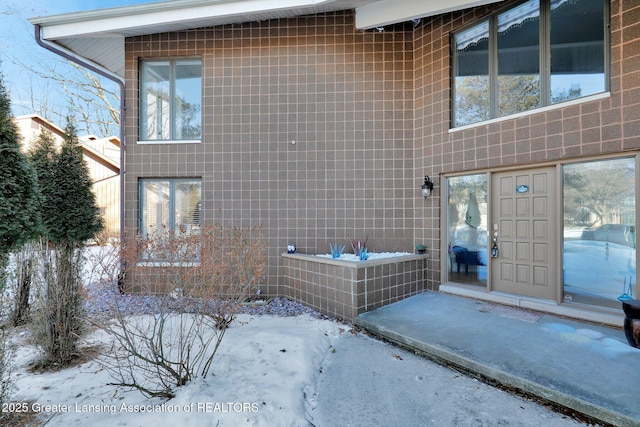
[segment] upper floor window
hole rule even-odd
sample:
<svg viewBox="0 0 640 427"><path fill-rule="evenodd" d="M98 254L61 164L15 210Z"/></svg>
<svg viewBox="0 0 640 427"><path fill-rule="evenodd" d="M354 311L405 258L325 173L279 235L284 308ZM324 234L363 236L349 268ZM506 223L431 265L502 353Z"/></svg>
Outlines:
<svg viewBox="0 0 640 427"><path fill-rule="evenodd" d="M140 66L140 139L144 141L192 141L201 139L202 125L202 64L200 59L167 59L163 60L144 60Z"/></svg>
<svg viewBox="0 0 640 427"><path fill-rule="evenodd" d="M453 128L518 113L605 91L607 87L607 28L605 24L608 11L604 0L530 0L518 4L514 7L494 13L479 23L453 34Z"/></svg>

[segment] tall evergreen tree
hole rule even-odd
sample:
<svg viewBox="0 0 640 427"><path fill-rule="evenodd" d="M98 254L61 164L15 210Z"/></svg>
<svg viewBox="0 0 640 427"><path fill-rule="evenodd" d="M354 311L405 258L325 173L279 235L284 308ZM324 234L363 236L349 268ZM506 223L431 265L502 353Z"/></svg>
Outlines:
<svg viewBox="0 0 640 427"><path fill-rule="evenodd" d="M16 125L13 121L10 112L10 97L5 87L0 72L0 269L4 272L9 253L30 239L35 238L38 232L38 190L35 174L25 154L20 151L20 136ZM0 290L4 284L4 274L0 274Z"/></svg>
<svg viewBox="0 0 640 427"><path fill-rule="evenodd" d="M10 252L16 250L24 243L36 236L38 220L37 213L38 194L35 175L24 154L20 152L20 146L19 133L10 113L10 97L4 85L2 73L0 71L0 292L5 288L7 273L6 269ZM7 339L3 329L0 333L0 404L4 404L8 399L12 381L10 374L10 354Z"/></svg>
<svg viewBox="0 0 640 427"><path fill-rule="evenodd" d="M54 155L53 168L51 172L51 180L45 195L48 211L44 219L47 237L56 245L68 245L76 247L81 245L87 240L93 238L103 228L103 223L92 187L88 169L85 163L80 145L78 140L76 127L71 118L68 117L64 140L60 152Z"/></svg>
<svg viewBox="0 0 640 427"><path fill-rule="evenodd" d="M29 160L36 174L41 196L39 205L40 217L43 223L40 234L44 236L46 227L44 224L47 220L48 214L53 208L49 195L52 191L54 184L53 180L54 158L57 156L55 142L52 132L44 129L36 138L28 155Z"/></svg>
<svg viewBox="0 0 640 427"><path fill-rule="evenodd" d="M77 344L83 332L83 307L81 294L82 248L85 241L94 237L102 229L102 222L94 194L91 190L92 184L77 136L76 128L72 120L68 119L65 136L59 153L54 149L52 140L46 135L40 138L31 156L33 162L38 173L43 195L41 209L44 227L44 236L49 242L54 255L46 260L46 294L42 303L41 317L34 332L37 342L41 344L45 358L44 363L65 364L71 361L77 350Z"/></svg>
<svg viewBox="0 0 640 427"><path fill-rule="evenodd" d="M44 266L49 266L46 245L33 245L28 243L15 253L16 267L16 285L13 308L9 318L14 327L27 323L30 319L31 289L34 282L34 273L40 261L44 261ZM51 132L43 130L34 141L34 145L29 154L29 159L37 178L37 185L40 190L40 195L50 192L49 187L52 182L53 161L55 153L55 142ZM45 198L40 197L38 207L40 220L44 213L48 212ZM44 228L40 222L39 237L43 237ZM47 273L46 277L48 282L50 276ZM50 272L46 267L45 271Z"/></svg>

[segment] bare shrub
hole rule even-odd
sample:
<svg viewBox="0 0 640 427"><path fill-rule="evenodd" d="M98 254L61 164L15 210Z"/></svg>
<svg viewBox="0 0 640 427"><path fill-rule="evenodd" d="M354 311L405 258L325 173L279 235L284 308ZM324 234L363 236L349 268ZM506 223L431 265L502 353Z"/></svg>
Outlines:
<svg viewBox="0 0 640 427"><path fill-rule="evenodd" d="M241 304L248 295L250 288L261 278L266 263L265 248L260 228L223 228L219 226L205 226L196 233L156 233L147 237L138 237L132 244L123 246L125 264L126 288L145 295L153 295L154 314L149 316L127 316L121 310L106 330L114 337L114 347L108 354L105 365L114 380L113 385L136 389L149 397L174 397L173 390L196 378L207 375L227 328L233 321Z"/></svg>
<svg viewBox="0 0 640 427"><path fill-rule="evenodd" d="M85 260L83 276L85 280L85 283L107 285L111 285L116 282L121 270L120 242L111 240L101 245L85 247Z"/></svg>
<svg viewBox="0 0 640 427"><path fill-rule="evenodd" d="M8 402L14 385L12 375L14 350L9 343L7 333L5 329L1 329L0 332L0 408L3 408L5 403ZM1 420L2 413L0 413L0 418Z"/></svg>
<svg viewBox="0 0 640 427"><path fill-rule="evenodd" d="M4 404L10 400L11 393L13 389L14 383L12 375L13 371L13 358L15 351L9 340L9 335L4 326L0 328L0 408L4 408ZM0 301L0 319L4 319L5 317L3 301ZM4 413L0 412L0 425L3 425L2 421L6 418Z"/></svg>
<svg viewBox="0 0 640 427"><path fill-rule="evenodd" d="M30 306L33 299L32 292L36 278L38 261L38 243L32 242L24 245L19 251L14 254L15 264L15 277L13 293L13 307L10 314L10 323L14 326L19 326L27 323L30 319Z"/></svg>
<svg viewBox="0 0 640 427"><path fill-rule="evenodd" d="M96 244L100 246L107 246L111 245L112 246L115 244L119 244L120 240L120 235L118 231L104 229L97 233L94 239Z"/></svg>
<svg viewBox="0 0 640 427"><path fill-rule="evenodd" d="M82 248L74 245L60 245L56 250L45 246L40 253L40 263L42 287L42 295L35 301L32 327L32 336L34 344L40 348L43 354L41 362L42 366L63 366L71 362L77 354L78 344L85 329L83 299L83 291L81 278L83 261Z"/></svg>

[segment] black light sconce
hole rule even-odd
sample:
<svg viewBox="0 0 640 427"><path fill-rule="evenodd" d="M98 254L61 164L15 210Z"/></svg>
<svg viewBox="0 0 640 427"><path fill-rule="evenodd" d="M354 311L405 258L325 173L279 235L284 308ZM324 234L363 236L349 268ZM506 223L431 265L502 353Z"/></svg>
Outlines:
<svg viewBox="0 0 640 427"><path fill-rule="evenodd" d="M422 194L425 198L429 197L433 189L434 185L432 181L430 180L428 176L425 176L424 184L421 186L422 192Z"/></svg>

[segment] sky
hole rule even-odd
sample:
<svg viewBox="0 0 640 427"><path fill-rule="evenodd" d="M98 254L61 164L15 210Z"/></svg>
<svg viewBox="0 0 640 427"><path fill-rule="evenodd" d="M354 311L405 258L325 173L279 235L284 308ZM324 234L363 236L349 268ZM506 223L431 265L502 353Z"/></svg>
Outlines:
<svg viewBox="0 0 640 427"><path fill-rule="evenodd" d="M160 0L0 0L0 36L0 67L5 85L11 98L13 116L35 113L42 113L39 106L43 103L49 107L51 111L63 111L67 109L65 105L55 105L57 101L64 99L64 93L61 85L50 79L41 78L34 70L46 71L52 69L64 74L73 75L74 69L60 57L37 45L34 35L34 27L28 20L34 17L45 16L146 3ZM64 128L63 117L45 114L46 118ZM105 84L115 84L105 80Z"/></svg>

